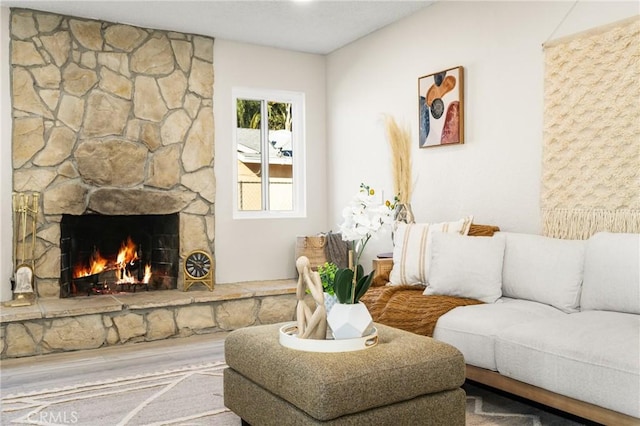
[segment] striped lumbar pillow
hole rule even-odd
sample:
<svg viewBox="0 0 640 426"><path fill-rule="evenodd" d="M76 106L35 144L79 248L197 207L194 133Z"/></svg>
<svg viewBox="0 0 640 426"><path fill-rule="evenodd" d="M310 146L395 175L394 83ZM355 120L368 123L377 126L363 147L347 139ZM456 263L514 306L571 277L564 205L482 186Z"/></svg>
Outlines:
<svg viewBox="0 0 640 426"><path fill-rule="evenodd" d="M399 223L394 234L393 267L390 273L389 285L426 285L428 276L431 253L430 245L433 232L455 233L467 236L473 217L469 216L456 221L430 224L426 223L417 223L411 224Z"/></svg>

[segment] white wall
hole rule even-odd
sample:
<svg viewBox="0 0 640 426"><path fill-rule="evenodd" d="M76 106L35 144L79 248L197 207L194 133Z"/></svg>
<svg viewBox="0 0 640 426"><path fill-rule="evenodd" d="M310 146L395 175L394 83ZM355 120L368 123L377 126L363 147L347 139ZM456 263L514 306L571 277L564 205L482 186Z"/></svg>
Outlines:
<svg viewBox="0 0 640 426"><path fill-rule="evenodd" d="M12 241L13 237L12 228L12 159L11 142L11 112L9 66L10 61L9 40L9 32L10 12L9 8L0 7L0 301L10 300L12 296L10 282L13 271L12 262Z"/></svg>
<svg viewBox="0 0 640 426"><path fill-rule="evenodd" d="M471 212L479 223L497 224L506 231L540 232L539 193L542 122L542 44L552 34L574 2L440 2L325 57L218 40L214 44L214 98L217 194L216 201L216 237L217 283L295 277L294 257L294 237L338 228L341 210L363 181L391 196L392 188L388 148L380 118L382 113L389 113L410 125L414 142L414 172L416 180L413 207L418 220L429 221L449 220ZM308 218L291 220L233 220L231 216L231 170L234 159L231 135L232 119L231 90L235 86L304 91L307 103L306 111ZM466 145L417 149L417 77L458 65L465 66ZM11 133L8 66L9 62L9 8L0 7L0 223L0 300L10 299L9 280L11 273ZM579 2L553 37L565 35L638 14L638 4L634 2ZM389 235L370 244L369 257L379 251L391 250Z"/></svg>
<svg viewBox="0 0 640 426"><path fill-rule="evenodd" d="M215 75L214 94L216 200L215 217L216 234L215 238L216 282L223 283L290 278L297 276L294 257L296 235L309 235L328 230L326 226L327 209L326 201L325 80L325 56L305 54L216 39L214 43L214 71ZM231 99L231 90L233 86L304 92L306 96L306 153L307 217L302 219L249 219L233 220L232 213L233 163L236 159L232 136L234 110Z"/></svg>
<svg viewBox="0 0 640 426"><path fill-rule="evenodd" d="M579 2L561 25L562 20L575 2L439 2L401 21L330 54L327 59L328 189L330 208L330 223L340 220L340 211L363 180L389 193L393 191L388 147L380 115L387 112L411 127L413 142L413 167L415 182L412 208L418 221L447 221L473 213L475 223L494 224L506 231L541 233L541 219L539 209L542 139L543 93L543 42L639 14L638 3L634 2ZM465 67L465 145L418 149L417 134L417 81L418 77L460 65ZM389 236L369 244L364 265L378 252L393 250Z"/></svg>

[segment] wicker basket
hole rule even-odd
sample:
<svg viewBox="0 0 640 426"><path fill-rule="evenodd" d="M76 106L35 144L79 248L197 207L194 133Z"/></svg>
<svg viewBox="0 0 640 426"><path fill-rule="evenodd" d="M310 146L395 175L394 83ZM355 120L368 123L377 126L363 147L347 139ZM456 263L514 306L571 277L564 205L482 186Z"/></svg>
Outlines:
<svg viewBox="0 0 640 426"><path fill-rule="evenodd" d="M318 266L323 265L327 260L326 250L327 238L321 234L317 236L299 236L296 240L295 257L296 261L300 256L305 256L309 259L312 270L317 270Z"/></svg>

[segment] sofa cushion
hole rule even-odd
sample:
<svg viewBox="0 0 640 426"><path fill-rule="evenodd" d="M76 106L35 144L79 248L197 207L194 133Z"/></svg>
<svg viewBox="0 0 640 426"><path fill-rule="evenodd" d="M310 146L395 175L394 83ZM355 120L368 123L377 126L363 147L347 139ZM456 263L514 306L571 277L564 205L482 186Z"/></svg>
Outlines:
<svg viewBox="0 0 640 426"><path fill-rule="evenodd" d="M504 232L506 243L503 268L503 295L508 297L529 300L548 304L568 313L579 311L580 293L583 277L584 255L586 242L581 240L564 240L551 238L538 235Z"/></svg>
<svg viewBox="0 0 640 426"><path fill-rule="evenodd" d="M476 299L486 303L494 303L501 295L503 258L505 244L503 236L499 235L492 237L470 237L445 233L434 233L432 237L432 255L428 281L429 285L424 291L424 295L444 295Z"/></svg>
<svg viewBox="0 0 640 426"><path fill-rule="evenodd" d="M587 311L550 319L515 325L501 331L496 339L495 354L498 371L503 375L558 393L632 416L640 418L640 316L631 314L601 311Z"/></svg>
<svg viewBox="0 0 640 426"><path fill-rule="evenodd" d="M497 370L494 352L494 340L497 334L502 330L516 324L542 320L548 318L562 317L568 315L561 311L548 305L524 300L501 298L497 303L458 307L441 316L436 325L433 336L436 339L453 345L463 353L466 363L475 366L492 370Z"/></svg>
<svg viewBox="0 0 640 426"><path fill-rule="evenodd" d="M410 224L400 223L394 233L393 265L389 279L389 285L426 285L427 281L431 255L431 239L434 232L456 233L460 235L467 235L472 221L472 216L467 217L453 222L432 223L418 223Z"/></svg>
<svg viewBox="0 0 640 426"><path fill-rule="evenodd" d="M597 233L587 240L585 257L584 278L581 300L581 310L607 310L640 314L640 234L606 233Z"/></svg>

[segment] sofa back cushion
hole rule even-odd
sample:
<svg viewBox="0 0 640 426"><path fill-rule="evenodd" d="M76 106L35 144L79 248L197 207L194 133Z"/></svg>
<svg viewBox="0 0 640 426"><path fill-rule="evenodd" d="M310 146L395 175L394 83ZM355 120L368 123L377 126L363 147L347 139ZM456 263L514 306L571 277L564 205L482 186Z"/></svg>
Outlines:
<svg viewBox="0 0 640 426"><path fill-rule="evenodd" d="M504 232L506 242L503 266L503 285L502 292L503 296L534 301L554 306L564 312L571 313L579 311L580 295L583 277L584 255L586 242L581 240L564 240L551 238L538 235Z"/></svg>
<svg viewBox="0 0 640 426"><path fill-rule="evenodd" d="M640 314L640 234L610 233L601 232L594 235L587 241L585 258L584 281L581 299L581 310L599 310L614 311Z"/></svg>
<svg viewBox="0 0 640 426"><path fill-rule="evenodd" d="M501 296L503 259L505 244L503 236L497 235L490 237L471 237L448 233L434 233L432 237L432 256L428 280L429 284L424 291L423 295L443 295L475 299L488 303L495 303Z"/></svg>

